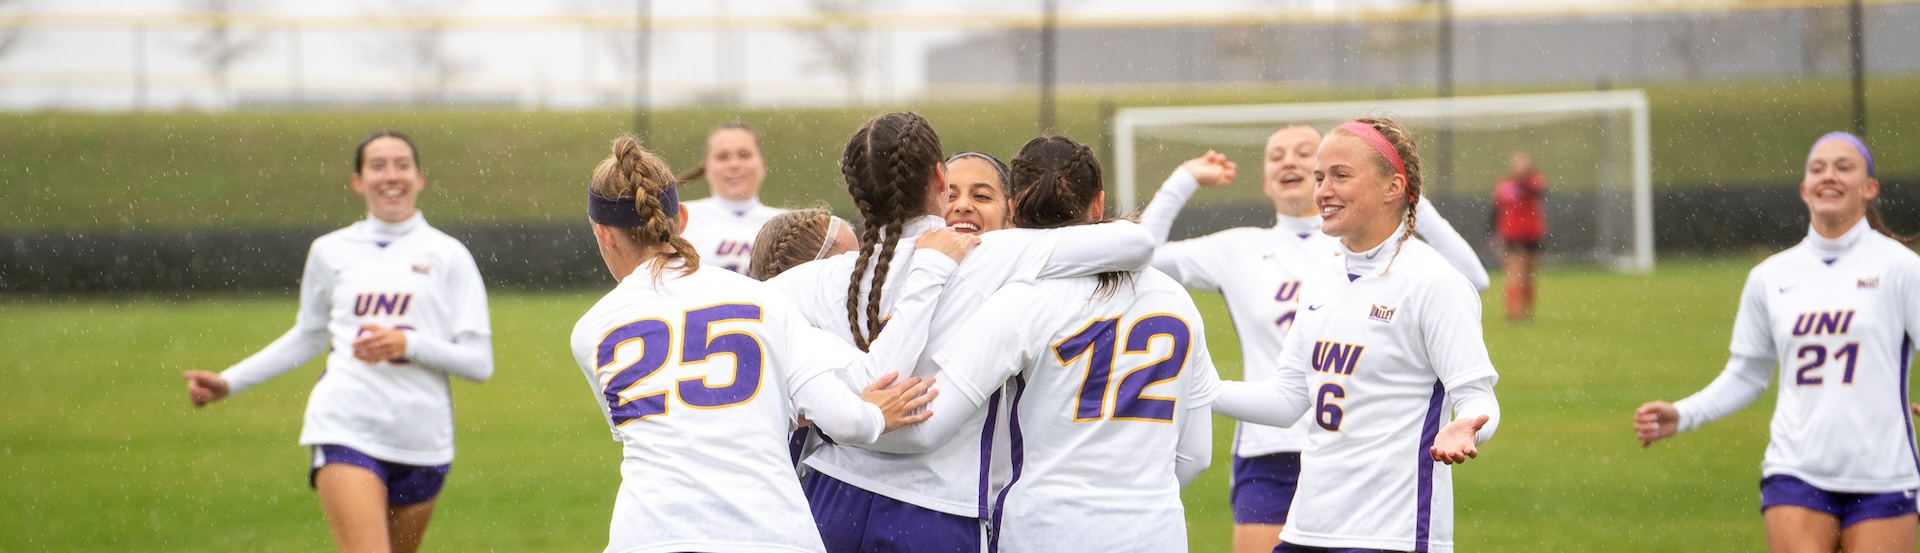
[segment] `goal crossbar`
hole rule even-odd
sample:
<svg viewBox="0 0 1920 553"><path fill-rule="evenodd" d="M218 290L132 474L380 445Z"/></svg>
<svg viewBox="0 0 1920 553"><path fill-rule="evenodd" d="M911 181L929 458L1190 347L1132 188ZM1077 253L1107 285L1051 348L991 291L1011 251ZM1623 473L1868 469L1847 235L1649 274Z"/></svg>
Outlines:
<svg viewBox="0 0 1920 553"><path fill-rule="evenodd" d="M1330 119L1329 114L1343 114L1349 118L1378 112L1411 119L1423 119L1509 115L1542 115L1554 113L1628 111L1631 121L1631 173L1632 253L1618 263L1620 269L1636 272L1650 272L1654 265L1652 226L1650 136L1647 97L1642 90L1610 91L1307 103L1127 108L1115 112L1111 129L1115 150L1118 202L1122 213L1131 213L1136 209L1137 172L1131 160L1135 159L1135 128L1150 125L1280 123L1305 120Z"/></svg>

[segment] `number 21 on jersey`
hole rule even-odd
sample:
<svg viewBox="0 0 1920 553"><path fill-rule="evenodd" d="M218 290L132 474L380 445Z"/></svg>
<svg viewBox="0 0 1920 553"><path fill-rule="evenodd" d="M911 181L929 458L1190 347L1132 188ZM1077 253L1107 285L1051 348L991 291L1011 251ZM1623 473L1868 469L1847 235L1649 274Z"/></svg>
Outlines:
<svg viewBox="0 0 1920 553"><path fill-rule="evenodd" d="M752 304L735 303L717 305L685 311L681 326L680 366L704 364L717 355L733 356L735 368L731 380L716 385L708 375L684 378L660 391L629 397L622 397L665 368L674 344L675 328L666 321L656 318L642 319L624 324L609 331L596 348L596 375L615 365L620 348L636 342L641 351L638 358L620 369L606 381L603 391L613 425L618 426L631 421L668 413L669 395L676 395L680 403L696 409L717 409L745 403L755 397L761 383L764 355L760 340L750 333L737 331L712 333L713 324L734 321L761 321L761 307Z"/></svg>
<svg viewBox="0 0 1920 553"><path fill-rule="evenodd" d="M1117 389L1111 385L1116 359L1115 347L1122 342L1117 335L1121 317L1093 320L1077 333L1056 344L1052 349L1062 367L1072 367L1081 357L1087 357L1087 370L1080 389L1074 415L1074 422L1090 422L1104 419L1172 422L1176 399L1144 395L1149 387L1176 379L1184 368L1191 339L1190 326L1177 316L1161 313L1136 319L1127 329L1122 354L1150 354L1154 340L1165 336L1172 344L1168 354L1128 370L1119 380Z"/></svg>

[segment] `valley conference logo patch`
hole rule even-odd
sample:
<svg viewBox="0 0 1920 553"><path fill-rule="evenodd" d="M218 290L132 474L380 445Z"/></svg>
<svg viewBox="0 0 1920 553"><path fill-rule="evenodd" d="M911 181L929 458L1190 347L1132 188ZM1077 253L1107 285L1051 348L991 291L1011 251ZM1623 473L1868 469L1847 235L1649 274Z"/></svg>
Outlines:
<svg viewBox="0 0 1920 553"><path fill-rule="evenodd" d="M1390 324L1398 308L1392 308L1381 306L1376 304L1372 306L1369 317L1370 319Z"/></svg>

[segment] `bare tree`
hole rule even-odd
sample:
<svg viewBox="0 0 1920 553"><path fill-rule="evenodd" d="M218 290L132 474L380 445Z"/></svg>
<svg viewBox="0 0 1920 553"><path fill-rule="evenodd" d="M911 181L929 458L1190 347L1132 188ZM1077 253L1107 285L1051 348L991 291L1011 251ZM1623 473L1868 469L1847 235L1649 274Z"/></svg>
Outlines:
<svg viewBox="0 0 1920 553"><path fill-rule="evenodd" d="M232 17L235 12L248 10L254 7L254 2L247 0L187 0L187 10L207 16L207 25L197 39L188 45L188 51L200 60L214 81L218 94L231 101L230 72L233 66L243 59L258 53L262 40L258 34L242 34L236 31L232 23Z"/></svg>
<svg viewBox="0 0 1920 553"><path fill-rule="evenodd" d="M11 26L0 26L0 59L3 59L22 43L22 39L26 32L25 27ZM28 6L27 0L0 0L0 13L19 11L23 13Z"/></svg>
<svg viewBox="0 0 1920 553"><path fill-rule="evenodd" d="M390 4L399 15L400 23L389 43L374 54L379 60L398 65L414 83L415 103L447 102L449 86L457 77L471 69L472 65L468 60L457 57L447 44L448 22L445 16L456 11L465 4L464 0L390 0Z"/></svg>
<svg viewBox="0 0 1920 553"><path fill-rule="evenodd" d="M848 15L866 11L872 0L808 0L808 4L824 21L819 27L805 30L801 34L807 41L812 43L817 57L810 65L840 75L845 85L848 98L857 103L861 95L862 76L869 54L865 49L867 30L856 26Z"/></svg>

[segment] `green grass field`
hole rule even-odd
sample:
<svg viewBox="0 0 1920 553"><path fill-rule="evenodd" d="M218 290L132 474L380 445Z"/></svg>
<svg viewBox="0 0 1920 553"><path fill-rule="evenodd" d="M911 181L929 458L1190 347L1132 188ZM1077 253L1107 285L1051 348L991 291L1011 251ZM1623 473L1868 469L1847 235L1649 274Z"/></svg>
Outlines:
<svg viewBox="0 0 1920 553"><path fill-rule="evenodd" d="M306 395L319 370L317 362L211 408L194 410L185 397L180 370L223 368L267 344L290 324L296 300L289 295L178 302L149 299L0 299L0 332L10 337L0 394L0 496L9 504L0 520L0 551L329 551L330 538L305 478L308 455L296 442ZM1707 384L1723 364L1736 301L1746 271L1757 258L1665 262L1654 275L1633 276L1578 269L1552 269L1543 276L1540 320L1513 327L1499 321L1498 293L1485 295L1487 341L1499 370L1504 423L1481 457L1455 472L1459 548L1468 551L1751 551L1765 547L1755 491L1772 395L1706 429L1643 451L1633 440L1629 412L1643 400L1680 398ZM570 327L600 291L492 296L497 374L487 385L455 384L460 454L426 543L436 551L581 551L602 548L617 480L618 454L566 347ZM1217 417L1215 466L1185 493L1194 551L1227 550L1230 520L1225 500L1230 423ZM1217 296L1199 295L1217 362L1228 379L1238 377L1237 346Z"/></svg>
<svg viewBox="0 0 1920 553"><path fill-rule="evenodd" d="M421 204L436 224L577 221L580 190L614 135L631 130L631 114L624 111L555 112L551 111L398 110L390 111L266 111L147 113L0 113L0 203L9 207L0 218L0 232L306 226L331 228L362 215L360 202L347 191L352 146L373 129L398 128L416 137L429 182ZM1798 163L1812 139L1829 130L1852 128L1849 81L1828 78L1785 81L1718 81L1650 86L1653 180L1660 187L1798 182ZM651 145L679 170L699 162L708 128L734 118L754 124L763 134L770 175L762 199L775 206L832 205L844 213L851 210L836 168L846 138L866 117L890 109L913 109L936 125L946 151L978 150L1008 156L1036 133L1034 98L1021 96L988 100L926 101L907 106L803 109L677 108L653 113ZM1056 131L1098 146L1104 132L1100 102L1110 100L1117 108L1426 97L1432 89L1420 84L1396 89L1335 90L1278 86L1202 87L1167 90L1130 89L1062 94ZM1920 86L1920 76L1869 79L1868 107L1874 148L1883 152L1920 151L1920 101L1899 92ZM1920 159L1890 154L1877 162L1881 179L1920 175ZM1505 152L1459 159L1463 174L1499 174ZM1578 160L1544 156L1538 161L1550 176L1592 175ZM1257 187L1237 187L1196 201L1261 203ZM1461 95L1550 92L1565 88L1463 89ZM1160 172L1143 172L1141 195L1150 195ZM1492 186L1489 178L1460 185L1462 192ZM702 182L684 192L690 198L708 195ZM1241 163L1257 174L1258 160L1242 159Z"/></svg>

